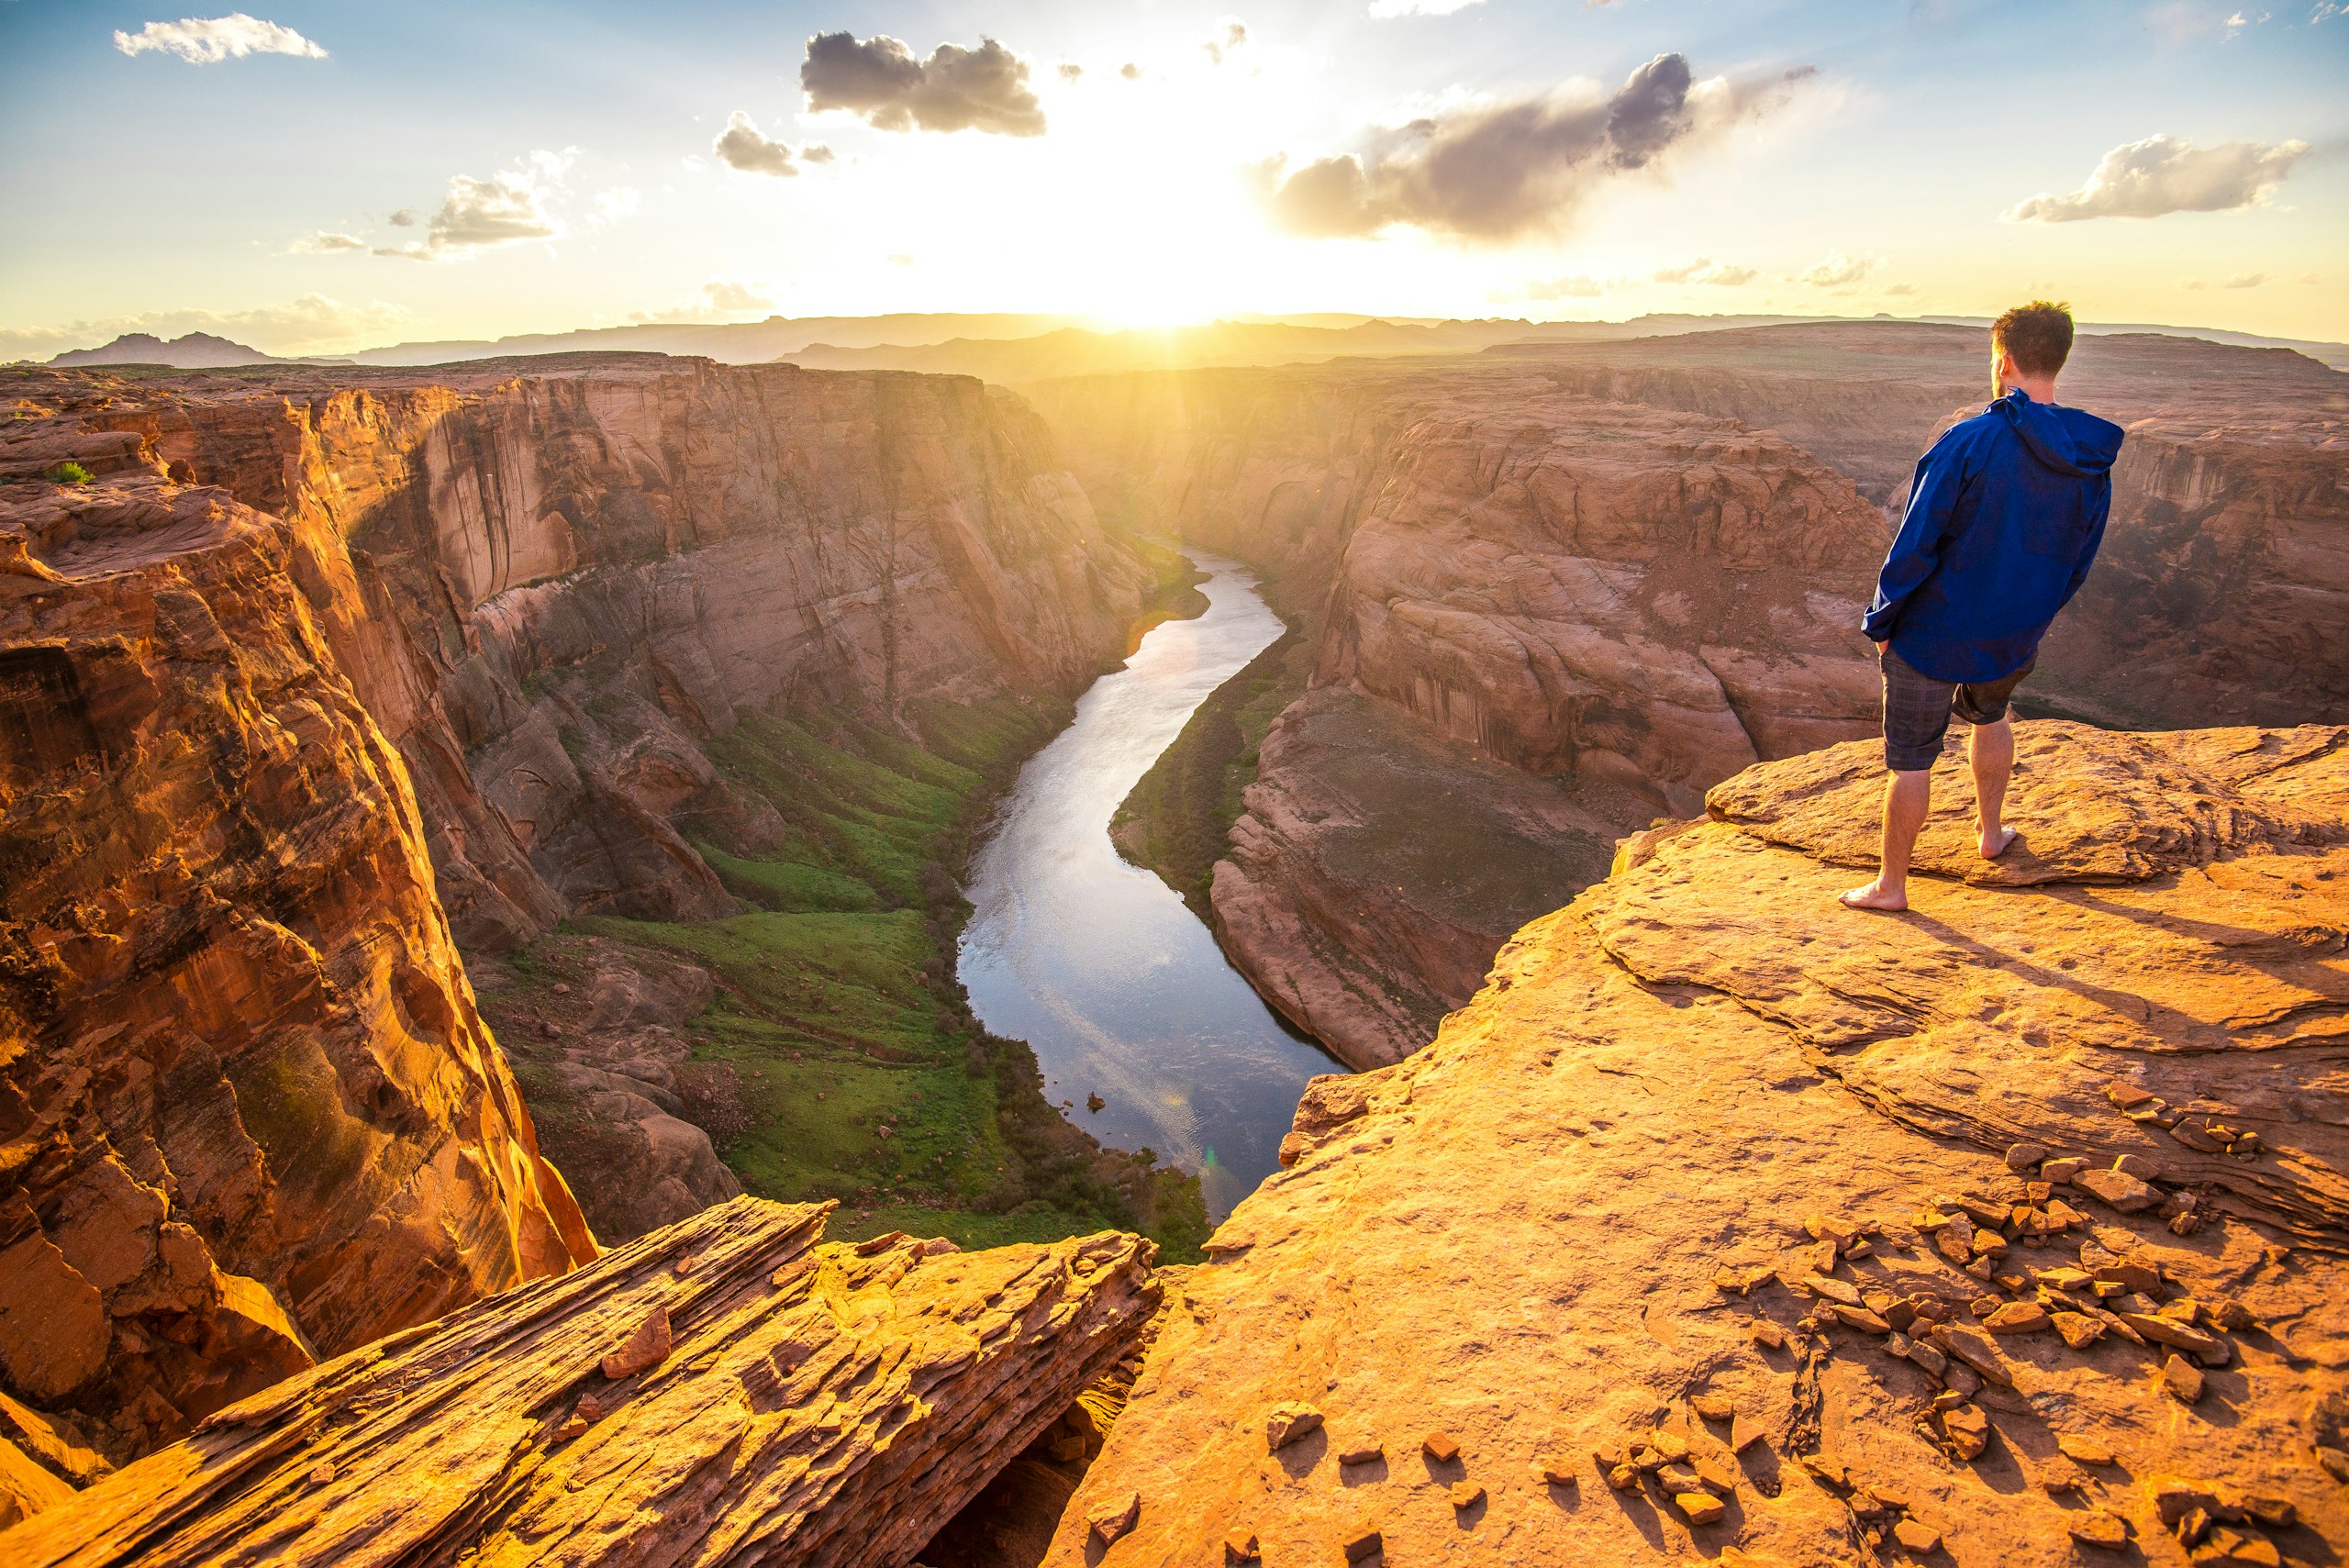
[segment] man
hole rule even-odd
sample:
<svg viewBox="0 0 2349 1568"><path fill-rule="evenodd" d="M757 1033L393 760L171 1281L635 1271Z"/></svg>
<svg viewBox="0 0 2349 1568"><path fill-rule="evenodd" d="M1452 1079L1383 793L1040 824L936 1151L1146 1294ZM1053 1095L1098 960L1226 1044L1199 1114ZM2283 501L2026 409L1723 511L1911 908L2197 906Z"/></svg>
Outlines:
<svg viewBox="0 0 2349 1568"><path fill-rule="evenodd" d="M1905 911L1909 858L1930 808L1930 770L1940 755L1952 714L1967 722L1980 855L1996 860L2016 838L2001 815L2014 753L2009 699L2031 670L2046 628L2083 584L2100 543L2111 499L2110 472L2124 437L2119 426L2055 403L2055 381L2068 356L2075 329L2066 306L2041 301L2006 312L1992 328L1995 403L1945 432L1919 462L1905 517L1887 555L1862 630L1877 647L1883 680L1886 763L1880 875L1840 896L1849 908Z"/></svg>

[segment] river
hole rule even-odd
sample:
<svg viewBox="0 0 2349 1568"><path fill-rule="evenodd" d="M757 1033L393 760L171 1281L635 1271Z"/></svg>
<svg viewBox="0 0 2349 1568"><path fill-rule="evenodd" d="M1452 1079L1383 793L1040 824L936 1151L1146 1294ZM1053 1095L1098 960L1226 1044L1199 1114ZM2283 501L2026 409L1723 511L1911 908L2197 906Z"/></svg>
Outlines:
<svg viewBox="0 0 2349 1568"><path fill-rule="evenodd" d="M1027 763L974 860L968 895L975 908L961 942L960 973L978 1018L995 1034L1029 1040L1042 1069L1048 1097L1107 1145L1141 1150L1200 1174L1209 1215L1219 1220L1270 1173L1307 1079L1342 1069L1316 1048L1286 1030L1176 894L1153 873L1124 862L1108 835L1113 812L1206 698L1283 631L1242 566L1195 552L1209 608L1203 617L1154 627L1123 669L1100 677L1079 701L1073 724ZM1107 1103L1097 1113L1084 1108L1097 1092Z"/></svg>

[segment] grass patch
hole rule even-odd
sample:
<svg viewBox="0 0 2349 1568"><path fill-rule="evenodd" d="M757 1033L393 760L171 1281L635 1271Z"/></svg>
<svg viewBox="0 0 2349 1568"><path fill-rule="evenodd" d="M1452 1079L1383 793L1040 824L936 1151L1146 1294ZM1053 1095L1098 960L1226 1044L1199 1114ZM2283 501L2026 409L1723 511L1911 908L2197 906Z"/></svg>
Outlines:
<svg viewBox="0 0 2349 1568"><path fill-rule="evenodd" d="M829 1235L855 1240L894 1229L948 1237L968 1248L1127 1228L1152 1235L1170 1261L1193 1262L1208 1227L1196 1178L1101 1146L1046 1103L1033 1053L1024 1042L993 1037L978 1025L953 970L956 941L970 911L955 881L984 817L1022 761L1065 722L1068 706L1006 696L974 705L933 704L916 714L924 742L854 722L824 730L775 716L752 716L707 751L731 783L763 798L784 824L780 844L696 847L752 913L692 924L590 917L567 923L565 930L687 956L718 977L717 1000L683 1030L709 1082L723 1084L724 1116L700 1119L748 1192L781 1201L840 1200ZM523 986L553 983L525 959L511 965Z"/></svg>

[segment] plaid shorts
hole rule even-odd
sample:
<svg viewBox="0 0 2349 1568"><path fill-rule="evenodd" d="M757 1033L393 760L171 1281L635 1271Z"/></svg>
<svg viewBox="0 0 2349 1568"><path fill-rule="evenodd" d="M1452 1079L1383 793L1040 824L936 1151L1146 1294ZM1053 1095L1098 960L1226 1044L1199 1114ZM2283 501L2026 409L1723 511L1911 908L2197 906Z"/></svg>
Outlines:
<svg viewBox="0 0 2349 1568"><path fill-rule="evenodd" d="M1936 680L1917 671L1887 647L1880 653L1886 764L1890 771L1928 771L1941 754L1952 715L1970 725L1996 723L2007 717L2010 695L2031 672L2036 660L1997 682L1965 684Z"/></svg>

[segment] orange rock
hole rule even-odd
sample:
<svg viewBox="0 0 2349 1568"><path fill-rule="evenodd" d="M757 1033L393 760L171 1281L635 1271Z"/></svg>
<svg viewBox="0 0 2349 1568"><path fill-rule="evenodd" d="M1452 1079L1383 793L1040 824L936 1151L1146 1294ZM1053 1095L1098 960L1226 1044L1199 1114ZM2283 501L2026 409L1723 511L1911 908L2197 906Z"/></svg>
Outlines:
<svg viewBox="0 0 2349 1568"><path fill-rule="evenodd" d="M1320 1428L1323 1422L1322 1413L1311 1405L1291 1402L1275 1406L1266 1413L1265 1427L1268 1449L1276 1451Z"/></svg>
<svg viewBox="0 0 2349 1568"><path fill-rule="evenodd" d="M666 1306L657 1304L651 1307L626 1342L601 1359L602 1375L610 1380L625 1379L664 1362L672 1351L672 1330Z"/></svg>
<svg viewBox="0 0 2349 1568"><path fill-rule="evenodd" d="M1422 1448L1427 1456L1440 1463L1449 1463L1458 1459L1460 1451L1460 1445L1445 1432L1439 1430L1429 1433L1422 1440Z"/></svg>
<svg viewBox="0 0 2349 1568"><path fill-rule="evenodd" d="M1254 1532L1242 1529L1235 1529L1225 1535L1223 1542L1226 1564L1240 1564L1258 1562L1261 1557L1259 1540Z"/></svg>
<svg viewBox="0 0 2349 1568"><path fill-rule="evenodd" d="M1486 1495L1485 1487L1472 1481L1463 1480L1451 1485L1448 1495L1452 1507L1456 1510L1465 1510L1482 1502Z"/></svg>
<svg viewBox="0 0 2349 1568"><path fill-rule="evenodd" d="M1092 1535L1105 1546L1113 1543L1134 1529L1141 1516L1141 1500L1138 1492L1129 1491L1095 1504L1088 1511L1086 1518Z"/></svg>

